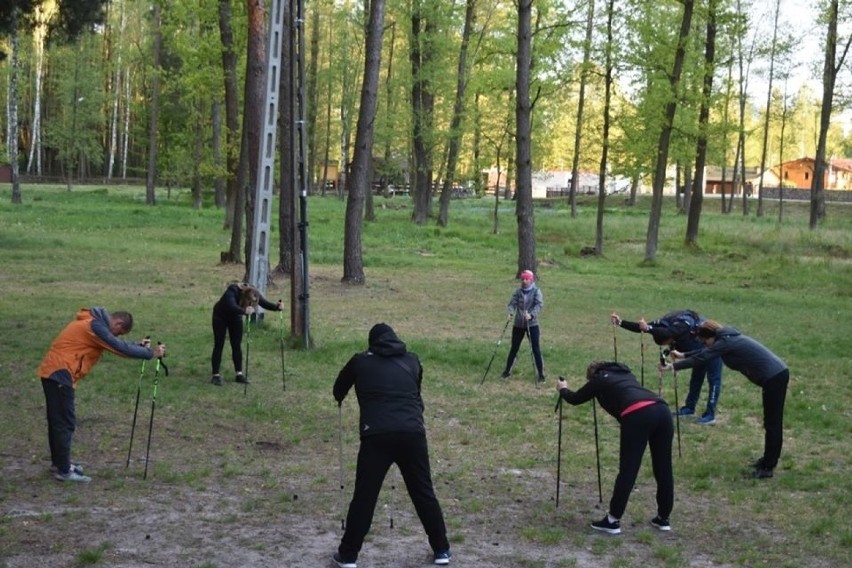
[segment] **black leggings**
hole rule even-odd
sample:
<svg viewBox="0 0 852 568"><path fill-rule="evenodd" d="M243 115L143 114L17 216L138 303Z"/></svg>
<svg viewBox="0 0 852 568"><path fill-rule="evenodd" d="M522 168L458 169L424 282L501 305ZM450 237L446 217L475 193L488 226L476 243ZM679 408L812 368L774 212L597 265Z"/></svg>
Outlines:
<svg viewBox="0 0 852 568"><path fill-rule="evenodd" d="M529 330L529 339L531 346L537 372L539 376L543 375L543 362L540 347L540 327L537 325L526 328L518 327L512 327L512 341L510 351L507 359L505 372L509 373L513 366L522 341Z"/></svg>
<svg viewBox="0 0 852 568"><path fill-rule="evenodd" d="M674 486L672 466L672 454L673 426L670 408L665 404L657 403L632 412L622 418L620 432L619 469L609 507L609 514L620 519L624 512L630 495L634 487L646 446L650 447L653 473L657 484L656 498L659 518L668 519L673 507L674 495Z"/></svg>
<svg viewBox="0 0 852 568"><path fill-rule="evenodd" d="M221 363L226 333L230 339L230 343L234 368L236 372L242 372L242 354L241 345L243 334L243 321L242 317L232 318L223 318L218 316L214 313L212 320L212 325L214 337L214 346L211 359L212 369L212 373L215 375L220 373Z"/></svg>
<svg viewBox="0 0 852 568"><path fill-rule="evenodd" d="M785 370L763 383L763 420L765 432L763 467L767 469L775 469L779 460L783 443L783 415L789 379L789 370Z"/></svg>

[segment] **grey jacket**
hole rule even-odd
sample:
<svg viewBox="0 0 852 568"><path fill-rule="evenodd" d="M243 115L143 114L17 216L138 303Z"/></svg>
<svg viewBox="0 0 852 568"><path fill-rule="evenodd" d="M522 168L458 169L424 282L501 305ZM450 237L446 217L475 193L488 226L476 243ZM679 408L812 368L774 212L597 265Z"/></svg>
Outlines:
<svg viewBox="0 0 852 568"><path fill-rule="evenodd" d="M673 366L675 370L690 368L698 364L705 363L716 357L721 357L724 364L730 368L743 374L753 383L762 387L765 382L787 369L787 365L773 352L752 338L743 334L733 327L723 327L717 331L713 346L686 353L686 358L675 362Z"/></svg>
<svg viewBox="0 0 852 568"><path fill-rule="evenodd" d="M514 314L513 326L519 328L533 327L539 325L538 316L543 306L543 295L541 291L534 282L527 288L519 287L514 292L506 308L510 314ZM524 316L524 312L528 312L533 316L528 322Z"/></svg>

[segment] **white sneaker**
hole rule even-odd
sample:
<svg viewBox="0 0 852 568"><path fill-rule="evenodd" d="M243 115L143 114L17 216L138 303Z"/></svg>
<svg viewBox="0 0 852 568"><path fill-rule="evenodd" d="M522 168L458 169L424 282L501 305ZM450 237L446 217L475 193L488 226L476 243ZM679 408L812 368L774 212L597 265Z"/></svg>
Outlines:
<svg viewBox="0 0 852 568"><path fill-rule="evenodd" d="M83 475L79 473L72 468L67 474L63 474L58 472L54 473L53 476L56 480L64 482L66 481L81 482L86 483L91 482L92 478L88 476Z"/></svg>
<svg viewBox="0 0 852 568"><path fill-rule="evenodd" d="M70 470L75 472L81 475L84 473L83 467L79 464L71 463L70 466ZM58 473L58 467L53 464L50 468L50 472L53 474Z"/></svg>

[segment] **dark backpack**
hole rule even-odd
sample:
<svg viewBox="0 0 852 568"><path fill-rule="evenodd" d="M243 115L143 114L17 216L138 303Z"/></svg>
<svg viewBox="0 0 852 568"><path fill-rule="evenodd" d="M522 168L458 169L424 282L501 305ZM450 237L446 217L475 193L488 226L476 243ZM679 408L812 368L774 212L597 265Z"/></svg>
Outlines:
<svg viewBox="0 0 852 568"><path fill-rule="evenodd" d="M656 325L670 329L674 338L679 338L688 332L692 337L696 336L699 327L703 320L700 318L699 314L691 310L680 310L666 314L658 320Z"/></svg>

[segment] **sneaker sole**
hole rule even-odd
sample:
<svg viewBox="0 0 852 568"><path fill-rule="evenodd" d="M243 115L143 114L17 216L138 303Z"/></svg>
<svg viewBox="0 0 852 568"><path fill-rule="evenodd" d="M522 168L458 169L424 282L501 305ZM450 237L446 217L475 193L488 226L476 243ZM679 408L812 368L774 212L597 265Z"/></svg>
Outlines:
<svg viewBox="0 0 852 568"><path fill-rule="evenodd" d="M590 526L595 530L615 535L621 533L621 529L620 528L614 529L599 527L592 525Z"/></svg>
<svg viewBox="0 0 852 568"><path fill-rule="evenodd" d="M59 474L54 474L54 479L60 482L88 483L92 481L91 477L86 476L82 476L78 475L73 477L64 477Z"/></svg>
<svg viewBox="0 0 852 568"><path fill-rule="evenodd" d="M659 525L655 523L651 522L650 524L654 527L660 531L667 532L671 531L671 527L669 526L663 525Z"/></svg>

